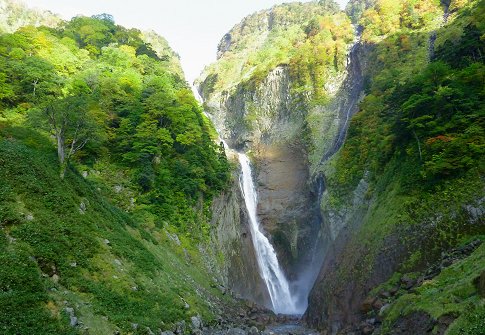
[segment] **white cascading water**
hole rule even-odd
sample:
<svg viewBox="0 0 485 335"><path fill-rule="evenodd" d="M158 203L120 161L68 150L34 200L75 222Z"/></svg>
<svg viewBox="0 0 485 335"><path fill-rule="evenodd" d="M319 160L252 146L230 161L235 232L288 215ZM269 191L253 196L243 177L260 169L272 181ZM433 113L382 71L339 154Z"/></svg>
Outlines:
<svg viewBox="0 0 485 335"><path fill-rule="evenodd" d="M242 153L238 153L242 174L240 178L240 185L248 212L249 217L251 234L261 275L268 289L274 312L281 314L302 314L302 312L296 305L295 300L290 291L289 284L283 272L280 267L275 250L267 238L263 233L260 226L256 212L257 208L257 195L252 176L250 162L247 156Z"/></svg>

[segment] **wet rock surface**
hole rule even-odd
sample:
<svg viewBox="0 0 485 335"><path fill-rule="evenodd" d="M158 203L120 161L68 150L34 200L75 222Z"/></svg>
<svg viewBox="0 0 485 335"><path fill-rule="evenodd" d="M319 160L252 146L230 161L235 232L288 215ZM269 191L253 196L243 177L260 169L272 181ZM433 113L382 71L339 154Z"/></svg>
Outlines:
<svg viewBox="0 0 485 335"><path fill-rule="evenodd" d="M206 257L206 262L211 270L215 275L214 286L218 288L224 294L228 294L240 298L251 300L261 305L267 305L269 302L269 296L266 288L259 273L254 247L251 239L250 230L248 223L248 215L244 204L239 186L237 182L238 174L234 175L234 182L231 189L224 194L213 201L212 210L212 219L211 224L214 228L212 232L210 248L203 250L203 254L209 254L212 252L223 254L225 262L221 268L219 264L211 263L211 260L218 258L213 256ZM246 280L239 280L244 277Z"/></svg>

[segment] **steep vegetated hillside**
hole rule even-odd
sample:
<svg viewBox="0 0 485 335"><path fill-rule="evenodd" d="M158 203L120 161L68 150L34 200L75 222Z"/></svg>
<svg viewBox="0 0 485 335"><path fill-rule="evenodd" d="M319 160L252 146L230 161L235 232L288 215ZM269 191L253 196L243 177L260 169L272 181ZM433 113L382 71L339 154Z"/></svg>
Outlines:
<svg viewBox="0 0 485 335"><path fill-rule="evenodd" d="M227 187L230 175L224 151L211 138L213 131L184 79L177 57L161 37L116 25L111 16L104 14L93 17L76 17L53 28L28 26L0 36L0 278L0 334L78 334L149 333L158 329L174 331L175 323L197 315L208 321L223 313L220 309L226 304L234 304L228 296L223 296L213 275L208 272L207 261L221 267L224 261L210 245L211 201Z"/></svg>
<svg viewBox="0 0 485 335"><path fill-rule="evenodd" d="M297 299L310 302L304 320L326 334L445 334L484 334L485 258L484 182L485 0L351 0L344 12L331 0L320 1L286 4L250 15L224 36L218 48L218 61L207 67L197 83L215 127L232 148L247 152L252 161L259 199L258 216L275 248ZM235 305L227 289L268 306L268 295L259 275L241 194L222 145L215 144L217 135L185 82L178 58L161 36L117 26L109 14L75 18L68 22L0 0L0 269L0 332L7 334L149 334L164 330L191 333L180 321L200 316L207 322L227 316Z"/></svg>
<svg viewBox="0 0 485 335"><path fill-rule="evenodd" d="M305 267L305 253L313 255L314 267L321 260L323 265L310 297L306 321L330 333L354 331L393 333L400 329L414 335L431 330L442 333L451 324L450 333L479 334L483 329L483 301L480 297L483 247L477 247L485 232L484 211L484 36L484 1L387 0L367 1L350 1L345 13L339 11L331 1L278 6L245 19L223 38L219 46L219 61L206 69L199 82L199 89L218 128L232 146L250 151L259 185L259 214L291 278L298 279Z"/></svg>
<svg viewBox="0 0 485 335"><path fill-rule="evenodd" d="M365 306L364 296L370 294L368 301L382 293L376 286L390 278L397 289L402 278L412 278L420 290L407 297L407 307L380 311L387 332L399 323L395 320L418 312L430 319L431 329L435 326L434 322L444 316L461 319L462 313L479 313L483 309L477 291L473 289L472 281L480 275L480 265L469 262L470 268L463 267L462 277L449 278L455 285L440 287L444 282L424 274L431 265L441 260L442 253L476 238L484 232L483 202L484 114L483 104L484 72L483 45L484 1L452 3L417 2L420 6L410 15L406 3L379 2L364 11L359 21L363 28L363 42L373 46L368 55L366 94L351 124L345 145L326 167L327 192L324 198L323 209L334 217L329 219L340 232L320 274L320 280L312 293L308 321L329 328L340 328L346 324L358 321L365 312L371 314L395 298L388 299L386 290L374 308ZM365 189L358 216L352 217L352 201L360 188ZM418 332L429 326L425 321L407 325L409 333ZM437 297L431 298L425 294L432 287L437 290Z"/></svg>

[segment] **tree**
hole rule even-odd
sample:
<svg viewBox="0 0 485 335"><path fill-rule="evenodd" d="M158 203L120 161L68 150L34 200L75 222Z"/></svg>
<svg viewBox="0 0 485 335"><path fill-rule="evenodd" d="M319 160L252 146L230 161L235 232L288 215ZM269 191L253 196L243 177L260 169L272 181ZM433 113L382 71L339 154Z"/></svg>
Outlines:
<svg viewBox="0 0 485 335"><path fill-rule="evenodd" d="M320 0L319 3L319 5L323 7L325 11L327 11L330 13L338 13L340 10L339 4L332 0Z"/></svg>
<svg viewBox="0 0 485 335"><path fill-rule="evenodd" d="M49 104L42 110L46 121L56 140L57 149L60 166L60 178L64 179L66 169L69 162L73 155L85 146L87 142L95 137L97 125L94 119L89 112L89 96L70 96L63 99L55 101Z"/></svg>

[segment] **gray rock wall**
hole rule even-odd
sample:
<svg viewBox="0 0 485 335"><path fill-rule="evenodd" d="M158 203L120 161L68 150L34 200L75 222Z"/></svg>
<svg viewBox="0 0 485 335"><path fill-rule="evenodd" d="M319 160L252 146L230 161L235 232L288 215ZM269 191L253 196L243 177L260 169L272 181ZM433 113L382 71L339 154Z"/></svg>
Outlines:
<svg viewBox="0 0 485 335"><path fill-rule="evenodd" d="M296 106L290 92L291 83L287 66L276 67L257 87L246 87L240 84L232 93L224 92L211 98L207 104L217 128L221 130L221 134L228 142L231 147L248 152L252 159L259 200L258 212L261 222L277 251L280 259L290 278L297 279L301 263L310 261L313 247L320 228L320 216L317 197L310 174L306 144L302 136L305 129L305 108Z"/></svg>
<svg viewBox="0 0 485 335"><path fill-rule="evenodd" d="M212 208L212 237L210 245L212 254L212 259L217 259L217 264L212 264L211 269L217 276L221 289L238 297L254 301L263 306L270 307L270 303L269 296L264 283L259 273L258 267L250 234L247 215L244 204L238 184L237 179L235 177L232 188L214 200Z"/></svg>

